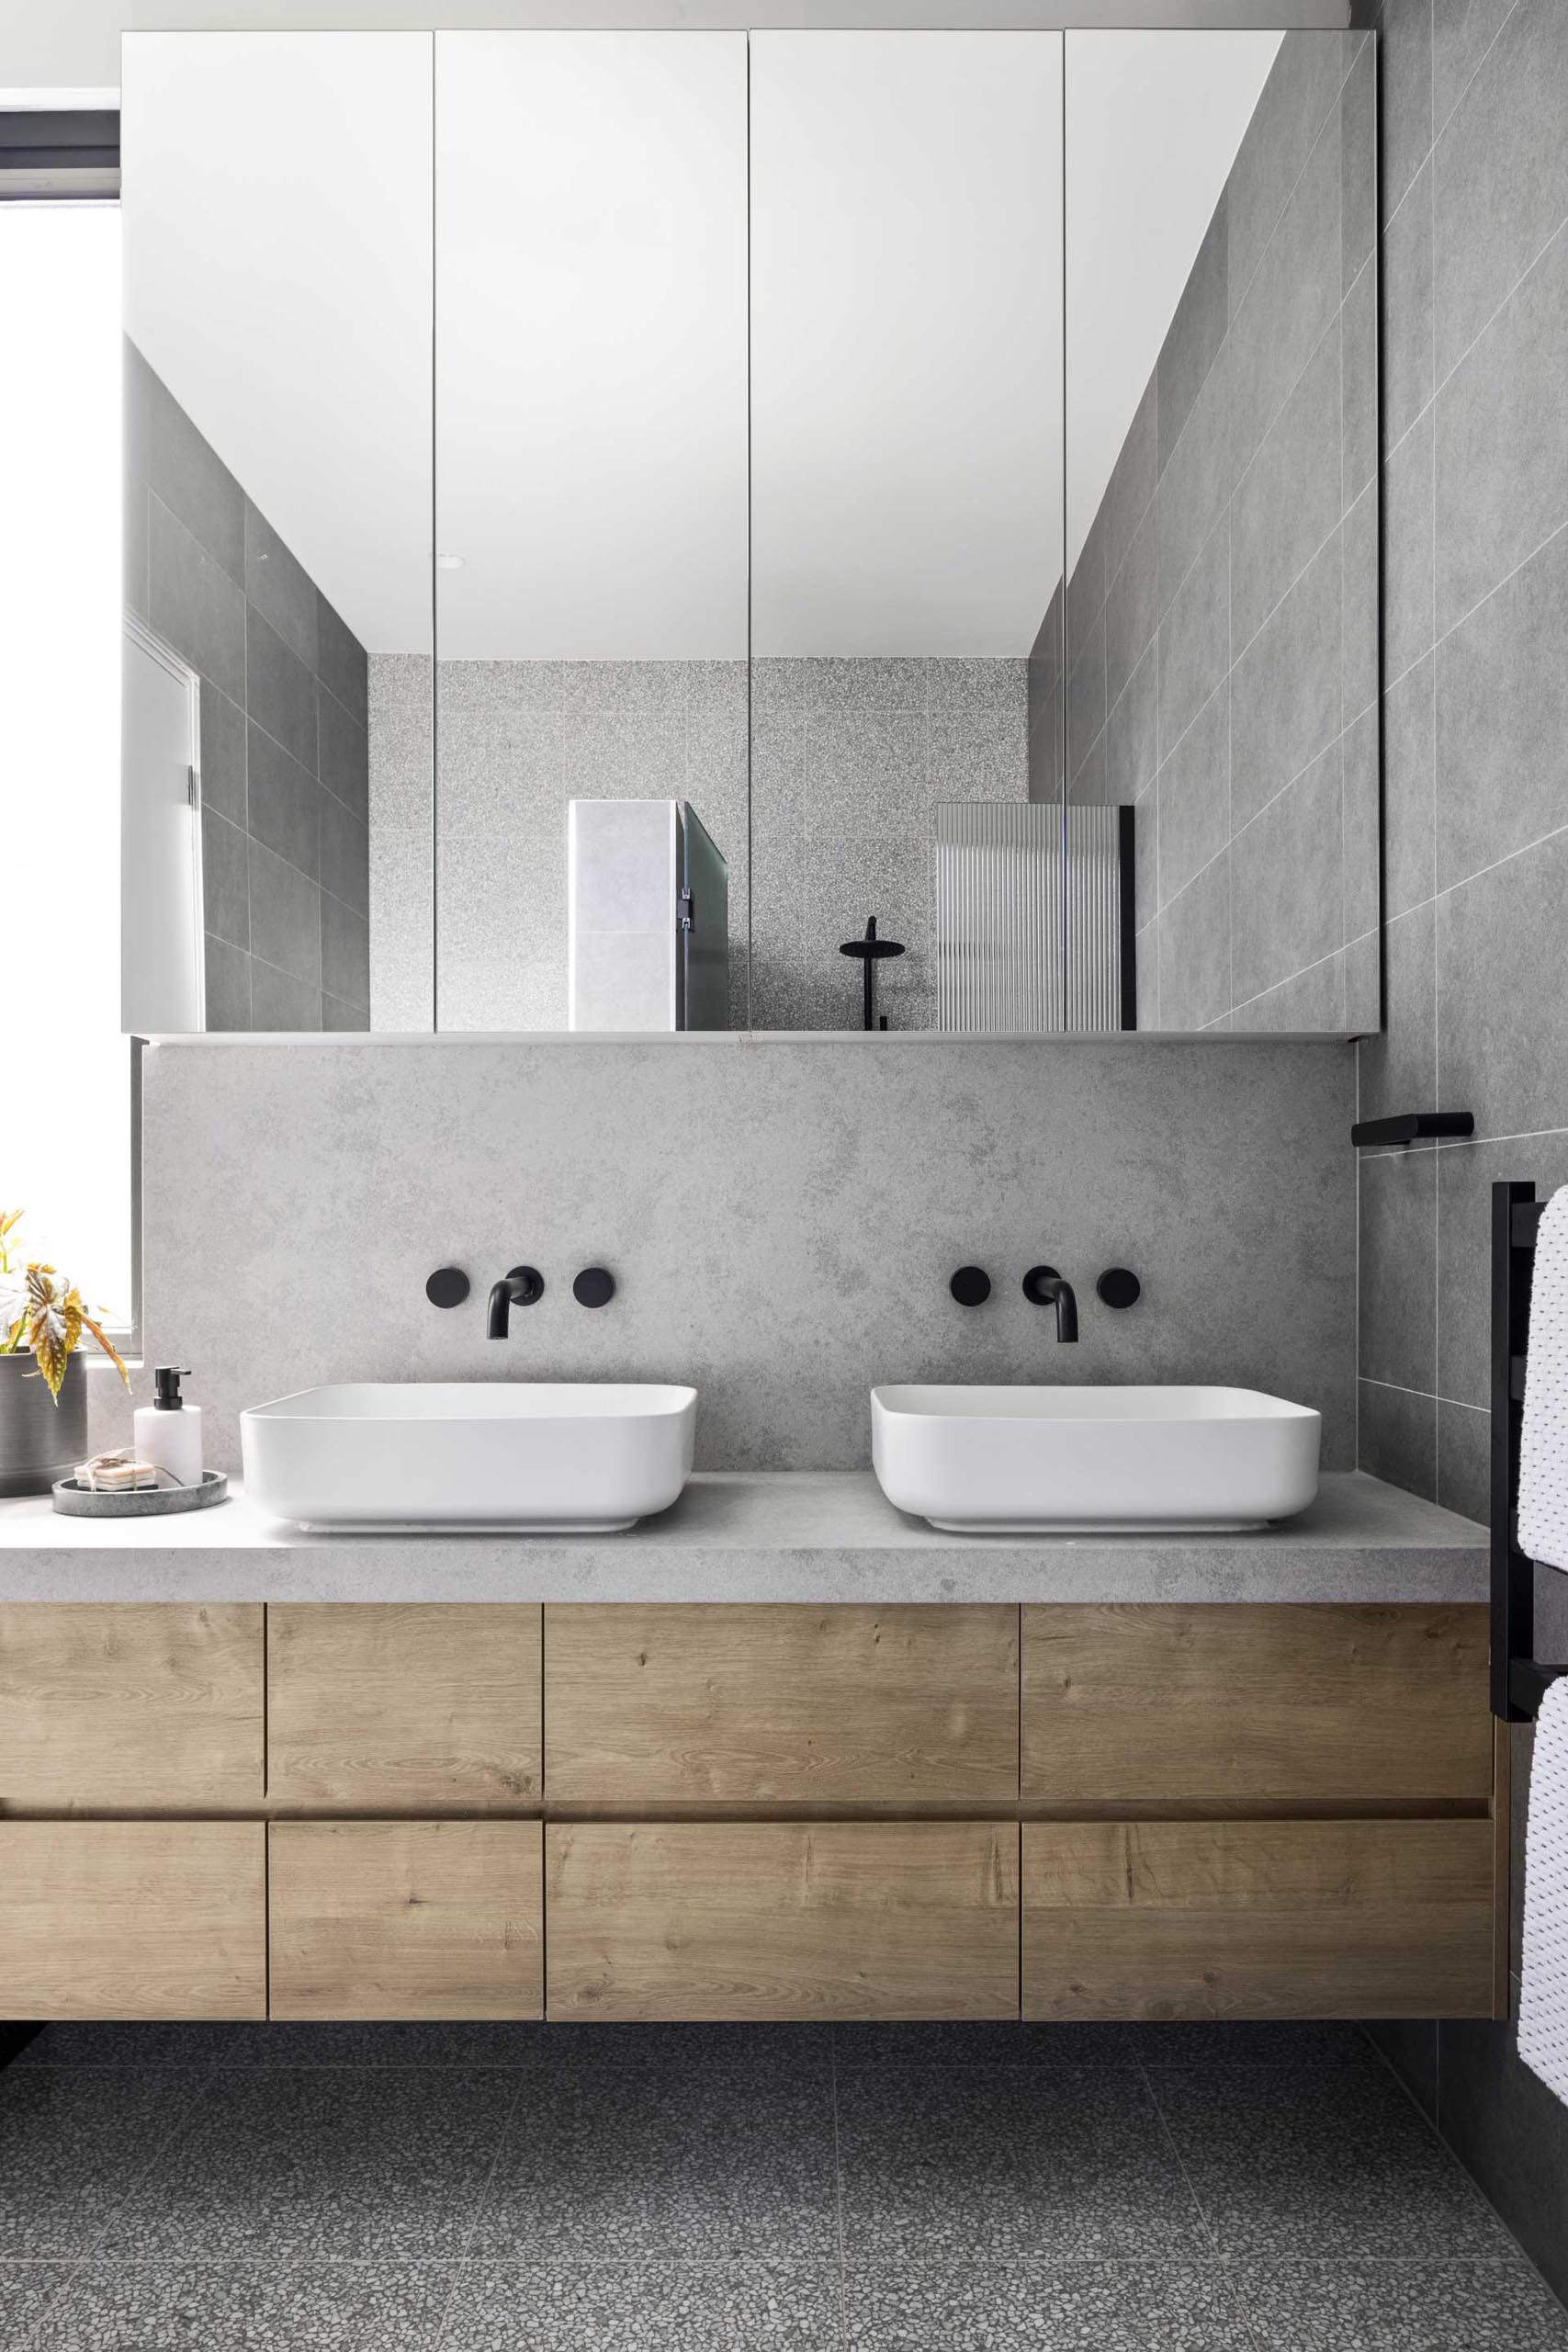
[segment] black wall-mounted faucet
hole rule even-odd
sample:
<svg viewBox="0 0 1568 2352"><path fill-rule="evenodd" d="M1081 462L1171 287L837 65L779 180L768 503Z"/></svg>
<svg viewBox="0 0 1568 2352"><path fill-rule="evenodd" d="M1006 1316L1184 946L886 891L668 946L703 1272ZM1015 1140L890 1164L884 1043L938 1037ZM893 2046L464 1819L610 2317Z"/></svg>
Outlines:
<svg viewBox="0 0 1568 2352"><path fill-rule="evenodd" d="M1052 1267L1042 1265L1032 1268L1023 1277L1022 1287L1024 1295L1032 1304L1055 1306L1056 1336L1059 1342L1077 1342L1078 1336L1077 1298L1071 1284Z"/></svg>
<svg viewBox="0 0 1568 2352"><path fill-rule="evenodd" d="M490 1293L487 1329L489 1337L493 1340L507 1338L509 1332L510 1309L513 1306L531 1306L542 1296L545 1287L543 1277L536 1269L526 1265L515 1267L493 1285Z"/></svg>

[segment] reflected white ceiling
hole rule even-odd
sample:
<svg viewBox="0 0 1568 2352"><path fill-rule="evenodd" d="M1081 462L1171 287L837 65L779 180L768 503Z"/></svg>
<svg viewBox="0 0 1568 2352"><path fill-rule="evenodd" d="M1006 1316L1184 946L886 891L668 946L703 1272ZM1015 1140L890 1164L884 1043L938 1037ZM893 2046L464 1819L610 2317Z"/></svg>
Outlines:
<svg viewBox="0 0 1568 2352"><path fill-rule="evenodd" d="M127 331L359 637L374 651L429 650L432 548L463 559L439 576L442 654L462 658L737 659L747 650L746 42L740 34L443 34L435 44L440 169L440 526L432 532L432 41L421 34L130 35L123 73ZM751 566L758 653L1023 654L1061 572L1061 46L1054 35L761 33L751 40ZM1080 540L1108 478L1280 39L1279 34L1074 35L1069 51L1069 523Z"/></svg>

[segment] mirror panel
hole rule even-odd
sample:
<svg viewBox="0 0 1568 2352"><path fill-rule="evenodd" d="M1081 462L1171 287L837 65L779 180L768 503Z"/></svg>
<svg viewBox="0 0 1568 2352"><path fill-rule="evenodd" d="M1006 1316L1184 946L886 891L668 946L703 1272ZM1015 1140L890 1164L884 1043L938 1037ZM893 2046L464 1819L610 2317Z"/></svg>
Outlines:
<svg viewBox="0 0 1568 2352"><path fill-rule="evenodd" d="M1131 901L1137 1027L1348 1032L1379 1023L1378 529L1373 43L1355 33L1076 33L1066 36L1067 764L1070 827L1116 809ZM1070 1007L1069 1026L1100 1025L1085 1007Z"/></svg>
<svg viewBox="0 0 1568 2352"><path fill-rule="evenodd" d="M500 33L436 36L438 1026L444 1030L651 1029L673 1025L678 1001L694 1023L745 1026L747 887L747 47L744 33ZM705 842L692 988L687 989L677 851L687 833ZM667 802L669 822L604 809L604 803Z"/></svg>
<svg viewBox="0 0 1568 2352"><path fill-rule="evenodd" d="M752 1023L759 1028L1061 1026L1058 627L1062 544L1061 38L1054 33L778 33L751 37L751 279Z"/></svg>
<svg viewBox="0 0 1568 2352"><path fill-rule="evenodd" d="M124 1026L133 1031L430 1027L432 1019L431 534L431 40L422 34L130 34L124 44L122 135L126 396L125 913ZM406 678L395 736L375 724L389 674Z"/></svg>

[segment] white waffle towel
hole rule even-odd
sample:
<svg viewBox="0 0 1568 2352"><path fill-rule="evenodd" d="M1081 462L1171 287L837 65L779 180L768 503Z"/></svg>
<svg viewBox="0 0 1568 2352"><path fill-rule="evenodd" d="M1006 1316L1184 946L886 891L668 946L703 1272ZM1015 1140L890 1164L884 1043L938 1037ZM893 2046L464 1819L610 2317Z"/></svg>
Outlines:
<svg viewBox="0 0 1568 2352"><path fill-rule="evenodd" d="M1529 1557L1561 1569L1568 1568L1568 1186L1556 1191L1542 1211L1534 1255L1517 1510L1517 1545Z"/></svg>
<svg viewBox="0 0 1568 2352"><path fill-rule="evenodd" d="M1517 2041L1519 2054L1562 2102L1568 2103L1568 1679L1549 1685L1538 1714L1529 1801L1521 1993Z"/></svg>

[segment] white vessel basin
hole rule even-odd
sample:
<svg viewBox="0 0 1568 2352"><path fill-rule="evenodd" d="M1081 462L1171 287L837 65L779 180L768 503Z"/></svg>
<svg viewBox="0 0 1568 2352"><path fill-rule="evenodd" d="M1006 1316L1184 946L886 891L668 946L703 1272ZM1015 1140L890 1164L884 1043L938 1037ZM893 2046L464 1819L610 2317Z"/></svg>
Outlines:
<svg viewBox="0 0 1568 2352"><path fill-rule="evenodd" d="M1215 1386L888 1386L872 1390L873 1462L882 1489L895 1505L946 1531L1011 1532L1246 1528L1298 1513L1313 1500L1317 1488L1321 1415L1258 1391Z"/></svg>
<svg viewBox="0 0 1568 2352"><path fill-rule="evenodd" d="M478 1383L339 1384L309 1389L241 1413L243 1475L251 1497L276 1517L312 1528L366 1532L420 1529L553 1532L620 1531L673 1503L692 1467L696 1392L689 1386L649 1384Z"/></svg>

